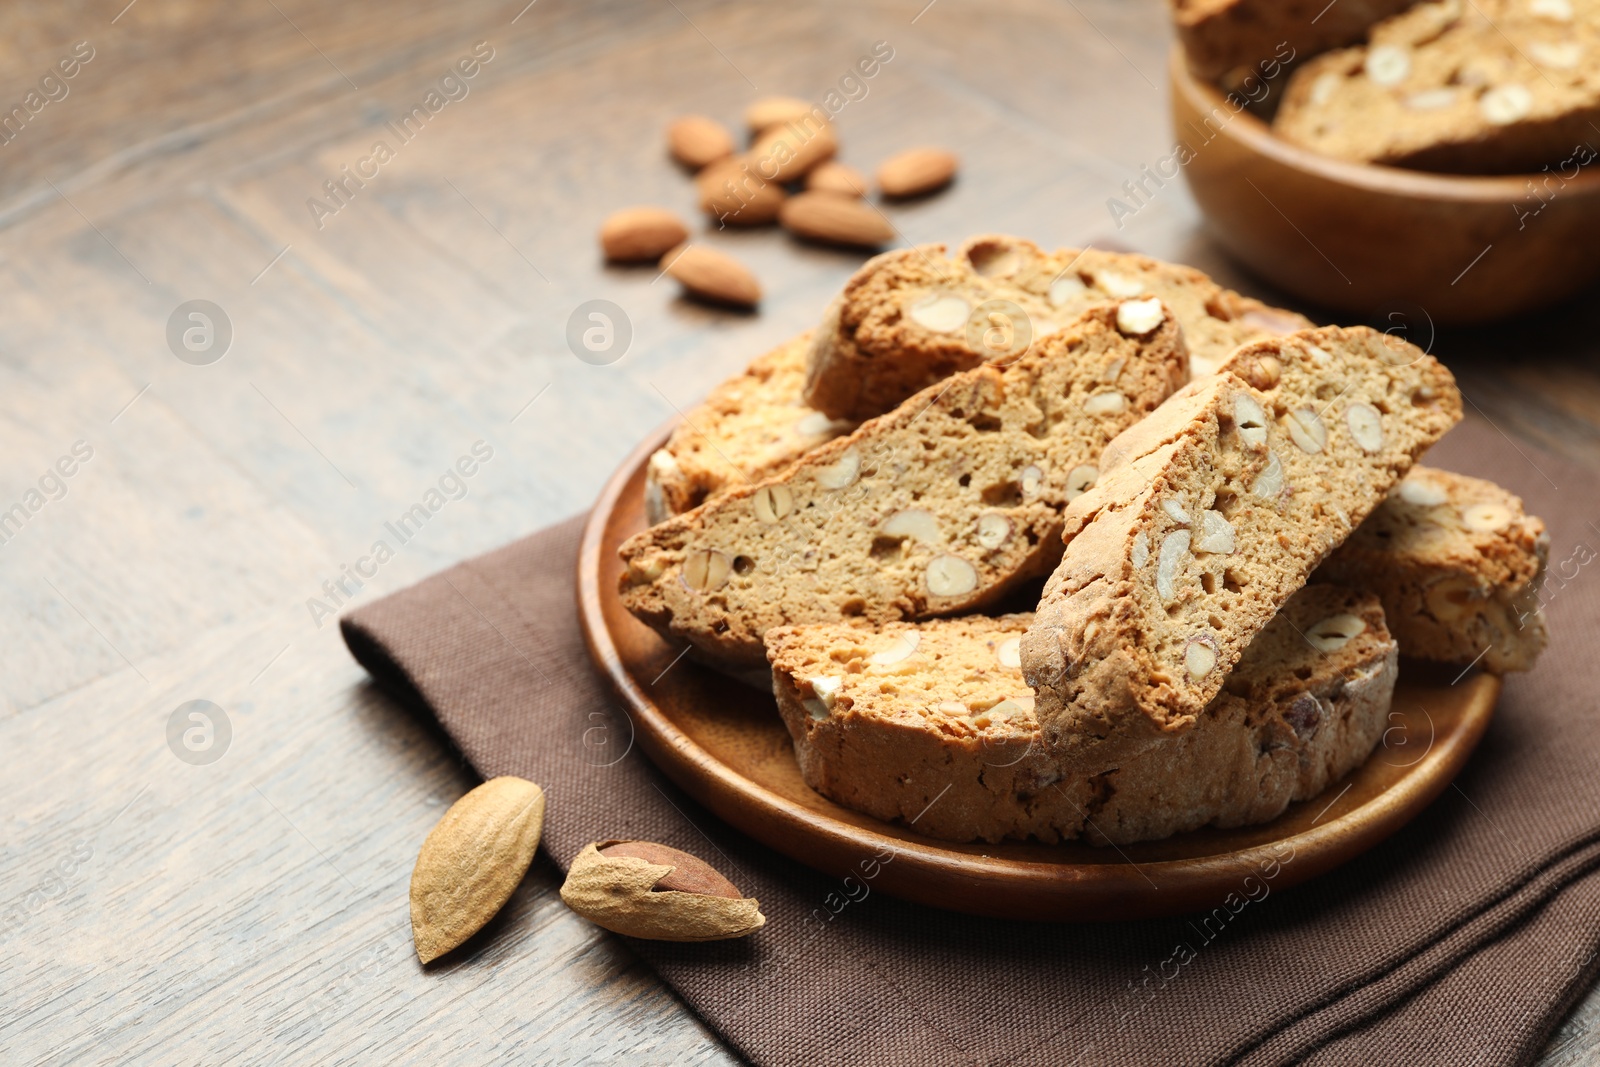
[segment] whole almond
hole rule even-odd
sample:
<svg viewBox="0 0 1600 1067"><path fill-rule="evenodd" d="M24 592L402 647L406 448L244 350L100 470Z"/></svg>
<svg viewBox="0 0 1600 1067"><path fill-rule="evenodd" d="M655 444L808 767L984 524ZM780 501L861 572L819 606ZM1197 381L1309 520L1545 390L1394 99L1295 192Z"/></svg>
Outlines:
<svg viewBox="0 0 1600 1067"><path fill-rule="evenodd" d="M803 118L770 127L759 135L748 153L751 169L761 177L770 181L784 183L804 177L811 169L836 155L838 144L833 126L808 114Z"/></svg>
<svg viewBox="0 0 1600 1067"><path fill-rule="evenodd" d="M743 897L723 876L696 858L669 847L652 843L611 841L589 844L574 858L560 893L564 902L577 914L613 932L640 938L686 942L698 942L746 936L765 925L756 899Z"/></svg>
<svg viewBox="0 0 1600 1067"><path fill-rule="evenodd" d="M635 206L615 212L603 222L600 232L600 243L608 260L623 262L658 260L665 252L683 243L688 237L688 228L673 212L655 206Z"/></svg>
<svg viewBox="0 0 1600 1067"><path fill-rule="evenodd" d="M787 194L780 184L763 180L750 166L747 157L735 156L709 165L695 177L702 209L721 225L747 226L765 224L774 220Z"/></svg>
<svg viewBox="0 0 1600 1067"><path fill-rule="evenodd" d="M767 96L759 99L747 107L743 117L752 134L758 134L773 126L802 119L811 114L813 105L798 98L786 96Z"/></svg>
<svg viewBox="0 0 1600 1067"><path fill-rule="evenodd" d="M540 787L519 777L501 776L482 783L451 806L425 839L417 858L410 885L410 908L416 952L423 965L454 949L483 927L504 905L523 878L538 846L546 803Z"/></svg>
<svg viewBox="0 0 1600 1067"><path fill-rule="evenodd" d="M860 198L832 192L808 191L790 198L781 208L780 219L783 226L796 235L818 241L865 248L875 248L895 238L895 230L880 213Z"/></svg>
<svg viewBox="0 0 1600 1067"><path fill-rule="evenodd" d="M669 152L676 161L692 169L697 170L715 161L732 155L735 147L732 135L721 123L702 115L686 115L675 120L668 126L667 137Z"/></svg>
<svg viewBox="0 0 1600 1067"><path fill-rule="evenodd" d="M668 253L662 260L662 270L677 280L690 292L703 298L738 306L752 306L759 302L761 295L759 283L747 268L734 258L709 248L695 245L685 245Z"/></svg>
<svg viewBox="0 0 1600 1067"><path fill-rule="evenodd" d="M830 160L815 167L806 177L806 186L807 190L831 192L861 197L866 197L868 190L868 180L859 170L835 160Z"/></svg>
<svg viewBox="0 0 1600 1067"><path fill-rule="evenodd" d="M880 165L876 175L879 187L885 196L896 198L907 198L925 194L946 186L955 176L958 166L958 159L954 154L939 148L924 147L905 151L889 158Z"/></svg>

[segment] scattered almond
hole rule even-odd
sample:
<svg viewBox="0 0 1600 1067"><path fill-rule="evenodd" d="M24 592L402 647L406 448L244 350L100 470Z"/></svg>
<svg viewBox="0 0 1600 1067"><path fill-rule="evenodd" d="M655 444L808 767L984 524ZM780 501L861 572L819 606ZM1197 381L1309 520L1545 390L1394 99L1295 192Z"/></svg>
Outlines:
<svg viewBox="0 0 1600 1067"><path fill-rule="evenodd" d="M685 224L670 210L652 206L637 206L617 211L606 219L600 230L600 243L607 259L619 262L658 260L663 254L687 240L689 232Z"/></svg>
<svg viewBox="0 0 1600 1067"><path fill-rule="evenodd" d="M780 208L779 219L783 226L796 235L818 241L868 248L875 248L894 239L896 231L879 212L858 197L830 192L808 191L789 198Z"/></svg>
<svg viewBox="0 0 1600 1067"><path fill-rule="evenodd" d="M684 245L666 254L661 263L663 271L677 280L690 292L705 299L741 306L752 306L759 302L761 295L759 283L745 266L730 256L702 246Z"/></svg>
<svg viewBox="0 0 1600 1067"><path fill-rule="evenodd" d="M832 125L808 116L801 120L770 127L759 135L748 152L752 170L769 181L785 183L804 177L816 166L832 158L837 152L837 139Z"/></svg>
<svg viewBox="0 0 1600 1067"><path fill-rule="evenodd" d="M757 900L743 897L725 877L696 857L664 845L647 842L609 841L587 845L574 859L560 893L564 902L577 914L613 932L646 939L688 942L710 941L745 936L765 925Z"/></svg>
<svg viewBox="0 0 1600 1067"><path fill-rule="evenodd" d="M879 166L876 177L879 187L885 196L893 198L908 198L932 192L950 183L958 169L958 159L954 154L941 149L924 147L906 151L891 157Z"/></svg>
<svg viewBox="0 0 1600 1067"><path fill-rule="evenodd" d="M423 965L454 949L483 927L504 905L523 878L537 848L542 830L545 800L540 787L519 777L501 776L482 783L454 803L424 840L410 883L410 908L416 952Z"/></svg>
<svg viewBox="0 0 1600 1067"><path fill-rule="evenodd" d="M734 153L735 146L732 134L721 123L702 115L687 115L674 120L667 128L668 147L673 158L687 167L696 170Z"/></svg>
<svg viewBox="0 0 1600 1067"><path fill-rule="evenodd" d="M806 181L806 189L813 191L831 192L850 196L865 197L868 192L868 183L866 177L857 169L836 160L830 160L815 167L808 175Z"/></svg>
<svg viewBox="0 0 1600 1067"><path fill-rule="evenodd" d="M744 114L745 121L752 135L759 134L773 126L801 120L811 115L813 105L799 98L784 96L769 96L758 99L748 106Z"/></svg>
<svg viewBox="0 0 1600 1067"><path fill-rule="evenodd" d="M747 157L736 156L709 165L697 175L696 182L702 209L721 224L743 226L764 224L775 220L787 194L780 184L763 180L750 165Z"/></svg>

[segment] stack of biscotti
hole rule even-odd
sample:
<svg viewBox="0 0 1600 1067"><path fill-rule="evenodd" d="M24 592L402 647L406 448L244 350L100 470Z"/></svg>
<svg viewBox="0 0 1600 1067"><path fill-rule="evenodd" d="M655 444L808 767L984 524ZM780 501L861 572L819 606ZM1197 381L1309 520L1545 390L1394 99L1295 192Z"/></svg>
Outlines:
<svg viewBox="0 0 1600 1067"><path fill-rule="evenodd" d="M1035 343L1094 303L1150 293L1172 307L1187 337L1193 373L1207 373L1240 342L1310 326L1304 318L1219 287L1201 272L1128 253L1062 250L1047 256L1022 238L988 235L968 240L952 261L945 258L943 245L886 254L866 264L854 277L830 314L830 320L882 322L886 306L916 305L930 294L926 288L896 289L911 285L915 275L899 268L907 256L946 271L973 309L993 299L1028 305L1023 346ZM838 354L834 345L815 347L810 331L757 358L746 371L717 387L704 402L692 409L647 466L647 517L652 524L687 511L732 488L772 476L810 450L893 408L851 405L855 413L840 419L820 412L803 397L809 359L816 359L819 388L838 393L849 389L825 384L836 374L853 375L862 359ZM965 322L957 333L926 333L912 322L901 329L911 346L903 350L868 345L879 374L926 387L938 379L926 353L937 349L944 374L977 366L993 327L986 315L976 343L969 349ZM1002 323L1001 363L1018 343L1015 325Z"/></svg>
<svg viewBox="0 0 1600 1067"><path fill-rule="evenodd" d="M1490 482L1419 465L1391 491L1382 505L1325 563L1314 578L1358 586L1379 596L1403 651L1409 656L1465 666L1477 664L1494 673L1529 670L1547 643L1548 635L1538 593L1548 554L1549 538L1541 519L1525 514L1521 500Z"/></svg>
<svg viewBox="0 0 1600 1067"><path fill-rule="evenodd" d="M1319 565L1379 505L1420 454L1461 418L1461 400L1448 370L1414 345L1365 327L1328 327L1243 346L1212 379L1192 384L1108 446L1099 483L1070 504L1064 518L1065 550L1022 645L1023 672L1039 696L1036 709L1048 744L1064 751L1091 745L1131 756L1170 732L1190 728L1220 688L1248 644Z"/></svg>
<svg viewBox="0 0 1600 1067"><path fill-rule="evenodd" d="M1593 159L1600 104L1600 0L1439 0L1420 4L1373 27L1367 44L1317 56L1296 69L1274 121L1274 130L1285 139L1334 157L1427 170L1482 174L1534 171L1588 149L1578 166Z"/></svg>
<svg viewBox="0 0 1600 1067"><path fill-rule="evenodd" d="M1208 374L1241 343L1310 326L1300 315L1274 308L1220 287L1201 272L1132 254L1070 249L1049 253L1016 236L986 235L969 240L950 258L941 244L892 251L872 259L850 279L816 331L807 372L805 401L833 418L863 419L887 412L913 394L949 376L987 361L1002 363L1026 348L1029 338L1047 335L1083 308L1108 299L1154 296L1169 304L1182 326L1195 375Z"/></svg>
<svg viewBox="0 0 1600 1067"><path fill-rule="evenodd" d="M1171 0L1174 20L1190 69L1203 78L1233 83L1250 74L1271 79L1281 66L1307 55L1360 41L1373 23L1403 11L1415 0L1288 0Z"/></svg>
<svg viewBox="0 0 1600 1067"><path fill-rule="evenodd" d="M725 462L700 504L623 544L622 600L634 614L717 668L745 678L768 670L808 782L840 803L947 839L1142 840L1196 827L1263 821L1350 771L1369 753L1388 709L1396 653L1498 671L1528 669L1546 641L1536 593L1547 550L1542 524L1497 486L1412 465L1460 416L1460 397L1447 370L1414 346L1367 328L1251 329L1213 375L1189 383L1182 303L1220 347L1227 328L1181 285L1167 286L1177 305L1146 294L1098 304L1004 360L979 360L930 384L897 407L781 466L759 429L816 413L798 395L800 343L785 345L713 395L725 418L689 419ZM1007 278L1040 252L1006 238L968 241L961 256ZM1024 582L1051 574L1033 615L984 616ZM884 347L880 379L926 371L925 351ZM897 266L885 291L899 299L913 294Z"/></svg>
<svg viewBox="0 0 1600 1067"><path fill-rule="evenodd" d="M776 698L807 784L834 801L877 818L901 822L928 836L957 841L1023 839L1124 843L1157 838L1207 825L1233 826L1270 820L1295 801L1312 797L1365 761L1385 729L1397 672L1397 652L1376 596L1321 583L1298 591L1256 638L1194 727L1130 757L1086 746L1065 760L1047 751L1018 660L1018 644L1033 618L1024 614L889 624L876 630L841 623L779 628L767 634Z"/></svg>
<svg viewBox="0 0 1600 1067"><path fill-rule="evenodd" d="M1162 404L1187 376L1185 349L1176 318L1156 299L1138 299L1094 307L1005 366L982 365L936 384L887 414L807 454L779 475L751 482L628 539L619 549L626 566L620 593L630 611L663 633L690 641L705 659L735 671L765 666L762 635L774 626L855 618L871 624L977 611L1027 579L1047 573L1059 557L1062 507L1099 477L1095 464L1106 443Z"/></svg>

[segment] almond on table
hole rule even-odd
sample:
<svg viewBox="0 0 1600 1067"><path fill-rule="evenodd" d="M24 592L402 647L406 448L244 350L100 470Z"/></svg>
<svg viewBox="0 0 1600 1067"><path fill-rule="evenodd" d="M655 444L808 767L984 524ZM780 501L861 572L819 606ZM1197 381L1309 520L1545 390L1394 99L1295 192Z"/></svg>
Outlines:
<svg viewBox="0 0 1600 1067"><path fill-rule="evenodd" d="M775 220L788 193L780 183L762 178L747 155L738 155L714 162L699 173L695 180L702 210L719 225L750 226L765 224Z"/></svg>
<svg viewBox="0 0 1600 1067"><path fill-rule="evenodd" d="M836 155L838 145L835 130L831 123L823 121L808 113L806 116L769 127L759 134L749 150L748 156L759 175L773 182L784 183L803 178L814 168Z"/></svg>
<svg viewBox="0 0 1600 1067"><path fill-rule="evenodd" d="M779 219L785 228L796 235L811 240L855 247L876 248L895 239L895 231L885 217L859 197L823 191L806 191L789 198L780 208Z"/></svg>
<svg viewBox="0 0 1600 1067"><path fill-rule="evenodd" d="M618 262L635 262L656 260L688 239L688 228L675 213L663 208L652 206L640 206L620 210L609 216L602 225L599 238L607 259Z"/></svg>
<svg viewBox="0 0 1600 1067"><path fill-rule="evenodd" d="M674 159L693 170L698 170L718 160L731 156L736 149L731 133L720 123L704 115L687 115L676 120L668 126L667 135L669 150Z"/></svg>
<svg viewBox="0 0 1600 1067"><path fill-rule="evenodd" d="M879 188L887 198L909 198L924 195L944 187L955 178L960 163L954 153L938 148L925 147L906 151L891 157L880 164L876 175Z"/></svg>
<svg viewBox="0 0 1600 1067"><path fill-rule="evenodd" d="M754 306L761 299L761 289L753 274L741 263L732 257L707 247L691 244L668 251L661 261L663 271L681 283L688 292L705 299L737 306Z"/></svg>

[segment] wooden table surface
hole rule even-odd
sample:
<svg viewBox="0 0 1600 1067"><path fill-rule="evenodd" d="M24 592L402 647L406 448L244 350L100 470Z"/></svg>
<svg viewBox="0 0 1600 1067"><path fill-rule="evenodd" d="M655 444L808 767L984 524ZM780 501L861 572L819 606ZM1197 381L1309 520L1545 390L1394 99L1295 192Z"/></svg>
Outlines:
<svg viewBox="0 0 1600 1067"><path fill-rule="evenodd" d="M894 54L838 116L845 160L867 169L892 151L933 141L962 153L962 179L947 194L888 212L905 241L956 240L980 230L1016 231L1049 246L1104 241L1195 264L1250 293L1274 294L1218 257L1181 182L1168 182L1119 231L1105 205L1140 168L1171 153L1163 60L1170 36L1159 0L954 0L813 4L498 2L88 0L0 6L0 106L26 108L0 150L0 513L22 503L27 522L0 534L0 734L4 904L0 906L0 1062L57 1064L736 1062L699 1021L618 942L565 910L552 864L541 859L479 952L424 974L412 955L406 899L411 865L426 830L474 780L443 740L370 686L313 599L480 440L494 456L352 599L361 604L583 508L635 440L767 348L812 323L861 256L796 244L775 231L703 234L754 267L769 294L756 315L686 303L654 270L606 268L596 254L595 227L610 209L653 201L693 214L691 182L664 158L661 129L674 114L698 110L732 123L759 92L821 99L881 40ZM1589 461L1600 459L1600 377L1581 305L1526 325L1439 338L1472 401L1507 433ZM625 356L603 367L578 360L565 341L568 315L591 298L620 304L634 332ZM233 336L220 361L184 362L168 344L169 318L191 299L221 307ZM207 765L180 760L168 723L192 699L219 704L232 734ZM1593 997L1561 1029L1544 1062L1576 1063L1599 1046ZM380 140L391 154L334 212L324 184L362 166ZM410 141L389 127L433 90L444 103ZM440 85L476 49L476 77ZM74 78L39 81L76 54Z"/></svg>

